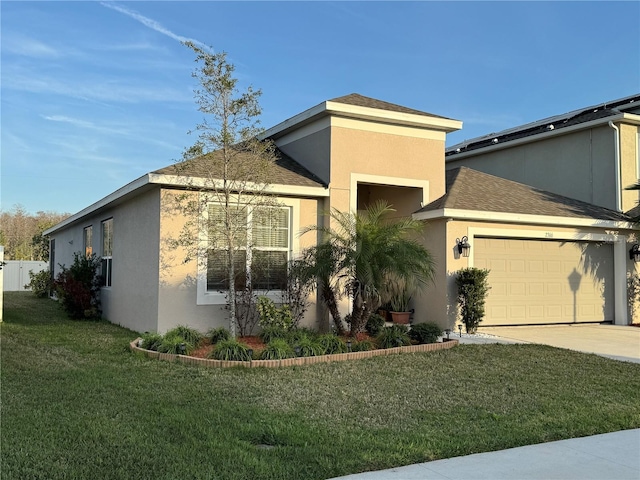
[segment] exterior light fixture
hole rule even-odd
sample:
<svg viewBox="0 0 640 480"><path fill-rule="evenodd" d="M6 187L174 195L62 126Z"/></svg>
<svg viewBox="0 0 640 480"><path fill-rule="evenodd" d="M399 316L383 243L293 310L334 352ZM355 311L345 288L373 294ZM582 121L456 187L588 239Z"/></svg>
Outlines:
<svg viewBox="0 0 640 480"><path fill-rule="evenodd" d="M347 350L350 353L352 350L352 344L351 340L349 340L346 342Z"/></svg>
<svg viewBox="0 0 640 480"><path fill-rule="evenodd" d="M471 247L469 243L468 242L468 237L464 235L461 239L459 238L456 239L457 248L458 250L458 254L462 256L463 257L469 257Z"/></svg>
<svg viewBox="0 0 640 480"><path fill-rule="evenodd" d="M498 138L494 138L492 141L493 144L497 144L499 142Z"/></svg>
<svg viewBox="0 0 640 480"><path fill-rule="evenodd" d="M460 339L462 336L462 324L459 324L458 326L459 332Z"/></svg>
<svg viewBox="0 0 640 480"><path fill-rule="evenodd" d="M300 357L301 351L301 347L298 345L297 344L294 348L295 353L296 357Z"/></svg>
<svg viewBox="0 0 640 480"><path fill-rule="evenodd" d="M253 348L252 350L251 348L247 350L247 355L250 362L253 358Z"/></svg>
<svg viewBox="0 0 640 480"><path fill-rule="evenodd" d="M186 344L184 343L180 343L182 344L179 344L178 348L181 355L185 355L186 353Z"/></svg>
<svg viewBox="0 0 640 480"><path fill-rule="evenodd" d="M448 340L450 339L450 335L452 332L452 330L447 328L446 330L445 328L446 339Z"/></svg>
<svg viewBox="0 0 640 480"><path fill-rule="evenodd" d="M630 250L629 252L630 256L630 259L634 260L634 262L640 262L640 244L634 244Z"/></svg>

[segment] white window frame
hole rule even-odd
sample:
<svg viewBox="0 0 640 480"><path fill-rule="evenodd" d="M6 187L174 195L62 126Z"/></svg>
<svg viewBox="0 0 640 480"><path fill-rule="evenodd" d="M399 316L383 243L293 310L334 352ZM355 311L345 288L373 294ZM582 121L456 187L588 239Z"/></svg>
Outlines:
<svg viewBox="0 0 640 480"><path fill-rule="evenodd" d="M102 288L110 288L112 284L113 243L113 217L102 221L101 224L101 274L103 277L103 283ZM105 224L110 223L110 231L111 241L110 250L106 256L105 253ZM104 265L106 265L106 269L102 267Z"/></svg>
<svg viewBox="0 0 640 480"><path fill-rule="evenodd" d="M207 229L208 221L208 205L220 203L211 198L209 201L202 203L207 206L204 208L202 226L199 233L199 251L203 252L197 262L197 305L221 305L227 303L227 296L225 292L207 290L207 254L209 242ZM289 212L289 247L287 250L289 260L294 258L295 253L299 251L298 245L298 241L300 202L299 199L283 198L279 198L276 208L288 208ZM257 290L254 292L259 295L264 295L275 301L280 300L282 292L278 290L263 291ZM251 233L251 229L247 230L247 244L250 245ZM277 248L268 248L252 247L256 250L277 250ZM251 261L250 249L247 255L247 264Z"/></svg>

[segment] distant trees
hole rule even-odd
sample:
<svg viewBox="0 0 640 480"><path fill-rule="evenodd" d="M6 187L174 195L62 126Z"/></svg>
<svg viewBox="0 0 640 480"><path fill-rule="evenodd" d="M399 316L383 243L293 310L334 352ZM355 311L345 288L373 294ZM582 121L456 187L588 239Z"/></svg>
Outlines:
<svg viewBox="0 0 640 480"><path fill-rule="evenodd" d="M4 246L5 260L28 260L49 261L49 243L47 238L43 236L42 232L66 218L70 214L63 213L38 211L35 215L28 213L22 205L14 205L12 210L0 212L0 245Z"/></svg>

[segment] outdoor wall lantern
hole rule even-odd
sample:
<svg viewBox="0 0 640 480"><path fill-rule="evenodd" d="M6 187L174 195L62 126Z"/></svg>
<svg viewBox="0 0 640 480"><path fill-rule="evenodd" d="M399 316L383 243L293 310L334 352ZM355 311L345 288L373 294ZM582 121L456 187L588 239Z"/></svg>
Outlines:
<svg viewBox="0 0 640 480"><path fill-rule="evenodd" d="M469 257L471 247L469 243L468 242L468 237L463 235L462 239L458 238L457 237L456 241L458 252L462 257Z"/></svg>
<svg viewBox="0 0 640 480"><path fill-rule="evenodd" d="M640 244L634 244L630 250L629 252L630 254L630 259L634 260L634 262L640 262Z"/></svg>

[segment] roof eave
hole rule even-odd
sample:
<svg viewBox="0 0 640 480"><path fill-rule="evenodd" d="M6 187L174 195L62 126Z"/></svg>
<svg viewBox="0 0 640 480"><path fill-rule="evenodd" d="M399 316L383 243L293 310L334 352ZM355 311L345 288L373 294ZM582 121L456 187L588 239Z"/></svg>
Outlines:
<svg viewBox="0 0 640 480"><path fill-rule="evenodd" d="M245 186L247 192L261 192L270 194L281 195L307 197L325 197L329 196L329 188L322 186L288 185L286 184L270 184L266 186L248 182ZM182 188L211 189L216 189L218 185L222 186L222 180L198 177L190 177L178 175L158 174L154 173L149 175L149 182L153 184Z"/></svg>
<svg viewBox="0 0 640 480"><path fill-rule="evenodd" d="M447 208L441 209L415 212L412 216L415 220L428 220L440 218L449 218L457 220L480 221L484 222L489 221L502 223L540 225L584 228L585 227L591 227L595 228L640 230L640 226L635 225L631 222L589 218L569 217L512 213L482 211Z"/></svg>
<svg viewBox="0 0 640 480"><path fill-rule="evenodd" d="M462 129L462 121L426 115L421 115L353 105L330 101L326 101L316 106L290 118L263 132L260 138L278 138L319 118L326 116L337 116L369 121L441 131L448 133Z"/></svg>
<svg viewBox="0 0 640 480"><path fill-rule="evenodd" d="M150 184L150 174L146 174L115 191L98 201L78 212L72 215L56 225L44 231L42 235L49 235L68 226L93 213L130 195L136 191Z"/></svg>

